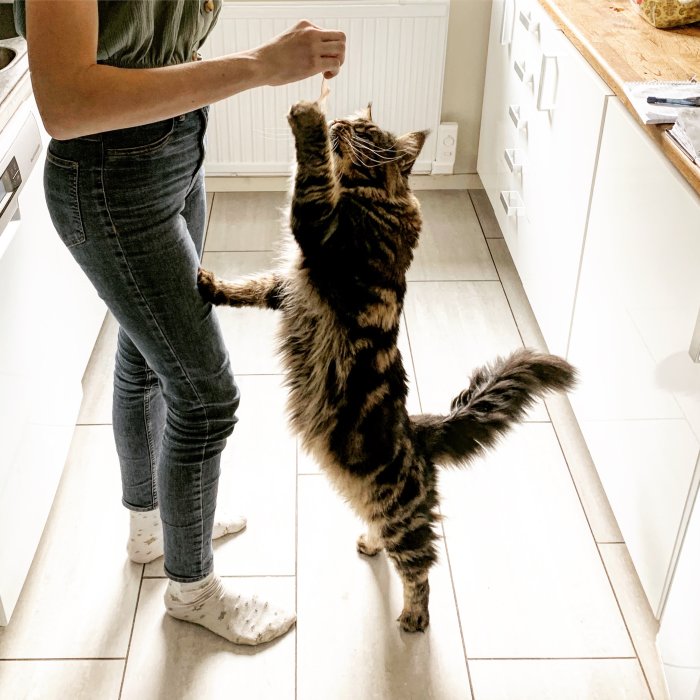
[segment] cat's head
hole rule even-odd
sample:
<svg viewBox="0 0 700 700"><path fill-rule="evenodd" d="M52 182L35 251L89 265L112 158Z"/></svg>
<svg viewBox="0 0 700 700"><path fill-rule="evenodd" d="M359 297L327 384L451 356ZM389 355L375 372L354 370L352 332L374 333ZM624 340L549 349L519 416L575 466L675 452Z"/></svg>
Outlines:
<svg viewBox="0 0 700 700"><path fill-rule="evenodd" d="M406 190L409 175L430 131L411 132L400 137L382 129L372 121L371 104L366 109L349 118L333 120L330 125L331 143L335 160L336 169L344 180L354 184L385 188L391 193Z"/></svg>

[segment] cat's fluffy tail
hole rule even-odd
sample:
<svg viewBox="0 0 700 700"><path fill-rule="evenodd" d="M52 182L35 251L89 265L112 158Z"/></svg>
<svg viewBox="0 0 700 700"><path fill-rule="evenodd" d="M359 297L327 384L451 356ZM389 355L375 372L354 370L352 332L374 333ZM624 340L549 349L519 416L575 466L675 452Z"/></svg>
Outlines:
<svg viewBox="0 0 700 700"><path fill-rule="evenodd" d="M490 448L515 424L520 421L536 399L552 391L567 391L575 385L576 371L565 359L524 348L475 371L471 378L469 387L463 391L452 401L450 415L442 416L425 414L411 417L418 443L433 462L443 466L464 465Z"/></svg>

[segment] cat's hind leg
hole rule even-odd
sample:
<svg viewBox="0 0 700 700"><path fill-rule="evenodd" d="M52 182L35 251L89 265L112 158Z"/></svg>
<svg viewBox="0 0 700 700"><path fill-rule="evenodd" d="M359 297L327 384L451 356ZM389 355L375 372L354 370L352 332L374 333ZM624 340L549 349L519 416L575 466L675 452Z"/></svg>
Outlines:
<svg viewBox="0 0 700 700"><path fill-rule="evenodd" d="M414 531L406 534L410 537L417 535L424 543L417 547L397 547L387 544L387 553L392 560L401 578L403 586L404 607L398 619L403 629L408 632L424 631L429 623L429 570L436 558L434 543L436 537L427 524L419 528L424 530L421 534Z"/></svg>
<svg viewBox="0 0 700 700"><path fill-rule="evenodd" d="M382 527L382 537L387 554L393 562L403 583L404 606L398 620L404 630L409 632L424 631L429 623L429 570L437 559L437 551L436 542L438 538L433 528L438 517L424 501L401 513L398 513Z"/></svg>
<svg viewBox="0 0 700 700"><path fill-rule="evenodd" d="M357 549L359 553L368 556L374 556L380 552L384 546L381 537L379 524L371 523L368 526L367 532L359 536L357 543Z"/></svg>

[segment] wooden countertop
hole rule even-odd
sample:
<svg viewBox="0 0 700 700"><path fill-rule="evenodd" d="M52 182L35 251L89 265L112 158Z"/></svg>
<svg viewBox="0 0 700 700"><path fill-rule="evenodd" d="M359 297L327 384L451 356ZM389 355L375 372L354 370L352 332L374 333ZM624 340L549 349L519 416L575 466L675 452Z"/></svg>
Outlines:
<svg viewBox="0 0 700 700"><path fill-rule="evenodd" d="M700 90L700 23L669 29L658 29L646 21L631 5L630 0L539 0L539 2L610 88L621 100L698 194L700 196L700 167L694 165L666 133L671 125L643 125L636 112L627 99L622 88L622 82L657 80L688 80L695 76Z"/></svg>

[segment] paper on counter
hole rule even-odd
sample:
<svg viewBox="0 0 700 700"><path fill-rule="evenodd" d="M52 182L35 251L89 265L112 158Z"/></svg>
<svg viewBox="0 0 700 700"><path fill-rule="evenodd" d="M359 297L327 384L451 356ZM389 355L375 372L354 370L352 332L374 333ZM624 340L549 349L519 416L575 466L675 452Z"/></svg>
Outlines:
<svg viewBox="0 0 700 700"><path fill-rule="evenodd" d="M688 108L681 105L670 105L650 104L646 101L648 96L679 98L700 96L700 83L694 81L665 81L629 82L623 83L624 91L637 113L645 124L662 124L666 123L673 124L681 111Z"/></svg>

